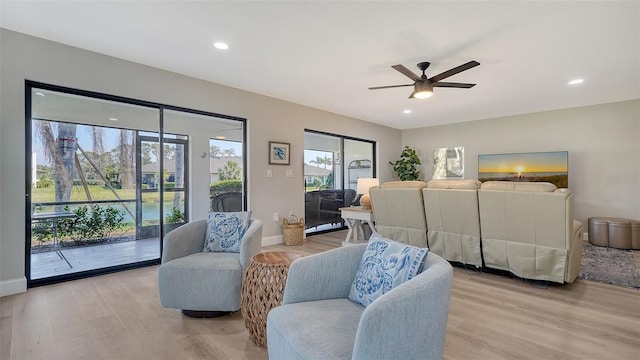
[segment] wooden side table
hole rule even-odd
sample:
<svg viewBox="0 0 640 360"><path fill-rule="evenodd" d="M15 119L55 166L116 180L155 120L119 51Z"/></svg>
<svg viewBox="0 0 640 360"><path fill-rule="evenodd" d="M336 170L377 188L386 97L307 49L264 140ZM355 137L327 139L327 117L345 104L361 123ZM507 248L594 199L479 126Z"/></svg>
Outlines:
<svg viewBox="0 0 640 360"><path fill-rule="evenodd" d="M341 216L344 220L349 230L347 234L346 239L343 243L343 246L366 242L369 240L364 238L364 232L362 226L362 221L366 221L372 231L375 232L375 229L373 225L373 214L371 209L365 209L360 206L354 206L352 207L344 207L339 209L341 212Z"/></svg>
<svg viewBox="0 0 640 360"><path fill-rule="evenodd" d="M279 306L282 302L289 266L295 260L302 256L299 254L281 251L258 253L251 258L246 270L245 278L243 282L241 296L241 311L247 328L254 343L259 346L266 347L267 343L266 336L266 321L268 313L272 308Z"/></svg>

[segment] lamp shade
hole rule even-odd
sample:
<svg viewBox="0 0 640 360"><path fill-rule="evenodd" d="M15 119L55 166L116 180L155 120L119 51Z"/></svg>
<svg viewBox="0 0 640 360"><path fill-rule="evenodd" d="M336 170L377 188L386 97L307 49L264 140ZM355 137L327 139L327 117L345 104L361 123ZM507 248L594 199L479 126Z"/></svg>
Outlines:
<svg viewBox="0 0 640 360"><path fill-rule="evenodd" d="M416 82L414 86L414 90L412 93L409 98L413 98L424 99L432 96L433 94L433 87L431 83L427 81L422 81L420 82Z"/></svg>
<svg viewBox="0 0 640 360"><path fill-rule="evenodd" d="M369 193L369 189L372 187L378 186L379 184L379 179L375 178L358 178L357 181L357 190L356 190L358 194L364 194L368 195Z"/></svg>

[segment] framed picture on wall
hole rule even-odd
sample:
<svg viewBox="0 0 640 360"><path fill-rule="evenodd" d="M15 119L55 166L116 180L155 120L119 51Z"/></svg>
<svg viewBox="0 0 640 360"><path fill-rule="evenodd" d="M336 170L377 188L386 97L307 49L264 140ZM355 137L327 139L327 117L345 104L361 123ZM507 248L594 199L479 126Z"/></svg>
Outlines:
<svg viewBox="0 0 640 360"><path fill-rule="evenodd" d="M269 141L269 164L280 165L290 165L290 144L281 142L275 142Z"/></svg>
<svg viewBox="0 0 640 360"><path fill-rule="evenodd" d="M464 147L452 147L450 148L442 148L434 150L434 167L432 179L464 179Z"/></svg>

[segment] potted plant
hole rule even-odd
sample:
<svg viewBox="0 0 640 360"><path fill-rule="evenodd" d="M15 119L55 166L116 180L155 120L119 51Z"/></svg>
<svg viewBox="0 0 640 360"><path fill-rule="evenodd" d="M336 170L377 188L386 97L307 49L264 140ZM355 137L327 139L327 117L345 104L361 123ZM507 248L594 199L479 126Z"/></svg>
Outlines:
<svg viewBox="0 0 640 360"><path fill-rule="evenodd" d="M408 146L405 146L401 154L400 159L394 162L389 162L397 176L399 180L403 181L414 180L418 180L420 175L420 171L416 167L421 164L420 160L418 157L415 150Z"/></svg>
<svg viewBox="0 0 640 360"><path fill-rule="evenodd" d="M165 233L167 233L172 230L184 224L185 219L184 218L184 214L180 209L173 207L170 213L165 218Z"/></svg>

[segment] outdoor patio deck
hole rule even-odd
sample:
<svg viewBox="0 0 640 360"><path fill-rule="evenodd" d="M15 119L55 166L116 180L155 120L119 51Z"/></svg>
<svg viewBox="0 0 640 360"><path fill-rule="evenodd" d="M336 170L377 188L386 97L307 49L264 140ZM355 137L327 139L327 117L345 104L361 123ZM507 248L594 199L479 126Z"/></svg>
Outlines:
<svg viewBox="0 0 640 360"><path fill-rule="evenodd" d="M59 250L69 262L72 268L68 265L66 261L58 255L56 251L52 251L34 254L31 255L31 279L39 279L52 276L67 274L96 269L109 266L114 266L155 259L160 257L159 238L146 239L102 245L87 246L75 248L59 249Z"/></svg>

